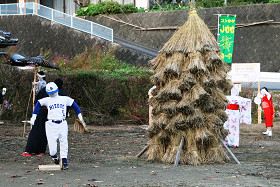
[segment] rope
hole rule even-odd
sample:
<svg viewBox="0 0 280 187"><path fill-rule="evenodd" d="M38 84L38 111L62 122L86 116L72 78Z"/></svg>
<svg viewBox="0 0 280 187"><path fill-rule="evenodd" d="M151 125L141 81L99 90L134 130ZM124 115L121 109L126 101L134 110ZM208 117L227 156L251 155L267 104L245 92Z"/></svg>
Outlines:
<svg viewBox="0 0 280 187"><path fill-rule="evenodd" d="M197 11L195 10L191 10L193 11L190 11L189 15L197 15Z"/></svg>

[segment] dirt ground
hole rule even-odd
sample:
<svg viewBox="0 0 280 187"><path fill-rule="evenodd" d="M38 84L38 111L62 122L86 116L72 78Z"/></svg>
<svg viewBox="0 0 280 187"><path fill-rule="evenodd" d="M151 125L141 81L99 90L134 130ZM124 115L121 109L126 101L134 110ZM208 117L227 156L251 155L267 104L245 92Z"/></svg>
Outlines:
<svg viewBox="0 0 280 187"><path fill-rule="evenodd" d="M23 124L11 124L7 121L0 125L0 186L61 186L65 187L88 186L165 186L280 186L280 143L279 122L274 123L274 133L272 138L261 134L265 129L264 124L241 125L241 139L239 148L231 148L232 151L242 164L238 166L232 158L230 162L224 164L204 165L198 166L180 165L177 167L168 164L147 162L145 153L139 160L134 157L145 147L148 140L145 134L145 126L137 125L120 124L113 126L88 126L91 132L88 134L79 134L73 131L73 125L69 125L69 170L65 171L38 171L39 164L52 164L51 158L48 154L40 157L36 156L26 157L20 155L24 150L27 139L23 135Z"/></svg>

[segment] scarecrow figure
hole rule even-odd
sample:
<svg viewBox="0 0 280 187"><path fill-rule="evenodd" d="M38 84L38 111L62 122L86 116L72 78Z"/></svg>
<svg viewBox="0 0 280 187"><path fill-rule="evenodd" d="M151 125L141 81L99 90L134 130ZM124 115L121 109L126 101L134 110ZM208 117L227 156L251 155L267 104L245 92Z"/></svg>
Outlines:
<svg viewBox="0 0 280 187"><path fill-rule="evenodd" d="M3 97L6 93L6 88L3 88L1 93L0 94L0 117L1 117L3 109ZM0 121L0 124L4 123Z"/></svg>
<svg viewBox="0 0 280 187"><path fill-rule="evenodd" d="M33 83L35 86L35 95L37 95L42 88L46 87L46 76L44 72L43 71L39 71L37 74L38 81Z"/></svg>
<svg viewBox="0 0 280 187"><path fill-rule="evenodd" d="M154 70L155 74L151 77L151 83L157 87L152 92L153 97L149 101L152 107L152 122L147 129L148 136L152 139L147 151L148 160L170 163L174 163L181 139L185 142L182 147L180 156L179 163L184 164L196 165L216 162L221 163L229 159L228 158L219 139L224 139L228 133L223 129L223 125L227 118L225 111L227 104L227 100L224 92L229 91L232 85L226 78L229 67L223 61L220 55L220 48L215 38L195 10L191 8L188 20L170 39L159 52L158 56L149 62L150 66Z"/></svg>
<svg viewBox="0 0 280 187"><path fill-rule="evenodd" d="M225 139L226 144L229 146L235 147L239 147L239 126L242 116L242 111L241 112L242 107L245 107L247 103L247 99L243 98L239 96L239 90L238 85L234 85L232 89L231 90L231 96L226 96L228 100L228 104L227 106L226 113L228 117L228 120L225 122L224 127L228 132L228 134L226 138ZM244 111L246 111L247 110L242 110Z"/></svg>
<svg viewBox="0 0 280 187"><path fill-rule="evenodd" d="M152 123L152 107L153 106L149 105L149 125L153 124ZM152 92L156 87L157 86L154 86L149 90L148 95L149 99L151 99L153 97Z"/></svg>
<svg viewBox="0 0 280 187"><path fill-rule="evenodd" d="M264 86L261 90L262 103L264 114L265 119L265 123L267 130L267 131L262 133L265 135L267 135L271 137L272 135L273 120L274 116L274 108L271 94L269 93L267 88L265 87Z"/></svg>

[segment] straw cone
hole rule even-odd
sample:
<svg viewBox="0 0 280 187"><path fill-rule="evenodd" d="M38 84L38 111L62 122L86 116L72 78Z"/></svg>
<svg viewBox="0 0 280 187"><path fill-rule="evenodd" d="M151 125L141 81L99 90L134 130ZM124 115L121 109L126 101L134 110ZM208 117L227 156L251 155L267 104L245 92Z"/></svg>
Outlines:
<svg viewBox="0 0 280 187"><path fill-rule="evenodd" d="M195 10L191 10L187 21L169 40L160 51L157 57L150 61L149 64L155 73L151 78L151 82L157 86L156 90L153 94L153 98L149 102L153 108L152 115L152 123L147 129L149 137L151 138L151 143L147 151L148 160L170 163L174 163L181 138L184 137L185 143L182 148L179 163L184 164L197 165L211 163L219 163L228 160L227 156L219 141L219 137L225 137L226 134L223 128L223 123L228 119L224 111L227 103L224 91L228 91L231 87L230 83L226 78L228 68L220 56L220 48L217 43L215 38L202 20L197 14Z"/></svg>

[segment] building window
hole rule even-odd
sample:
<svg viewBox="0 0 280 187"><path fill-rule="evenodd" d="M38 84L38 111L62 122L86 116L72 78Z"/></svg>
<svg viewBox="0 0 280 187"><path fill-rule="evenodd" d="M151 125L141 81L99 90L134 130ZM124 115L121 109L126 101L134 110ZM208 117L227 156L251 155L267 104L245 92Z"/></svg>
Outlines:
<svg viewBox="0 0 280 187"><path fill-rule="evenodd" d="M14 3L18 3L18 0L0 0L0 4L5 4Z"/></svg>

